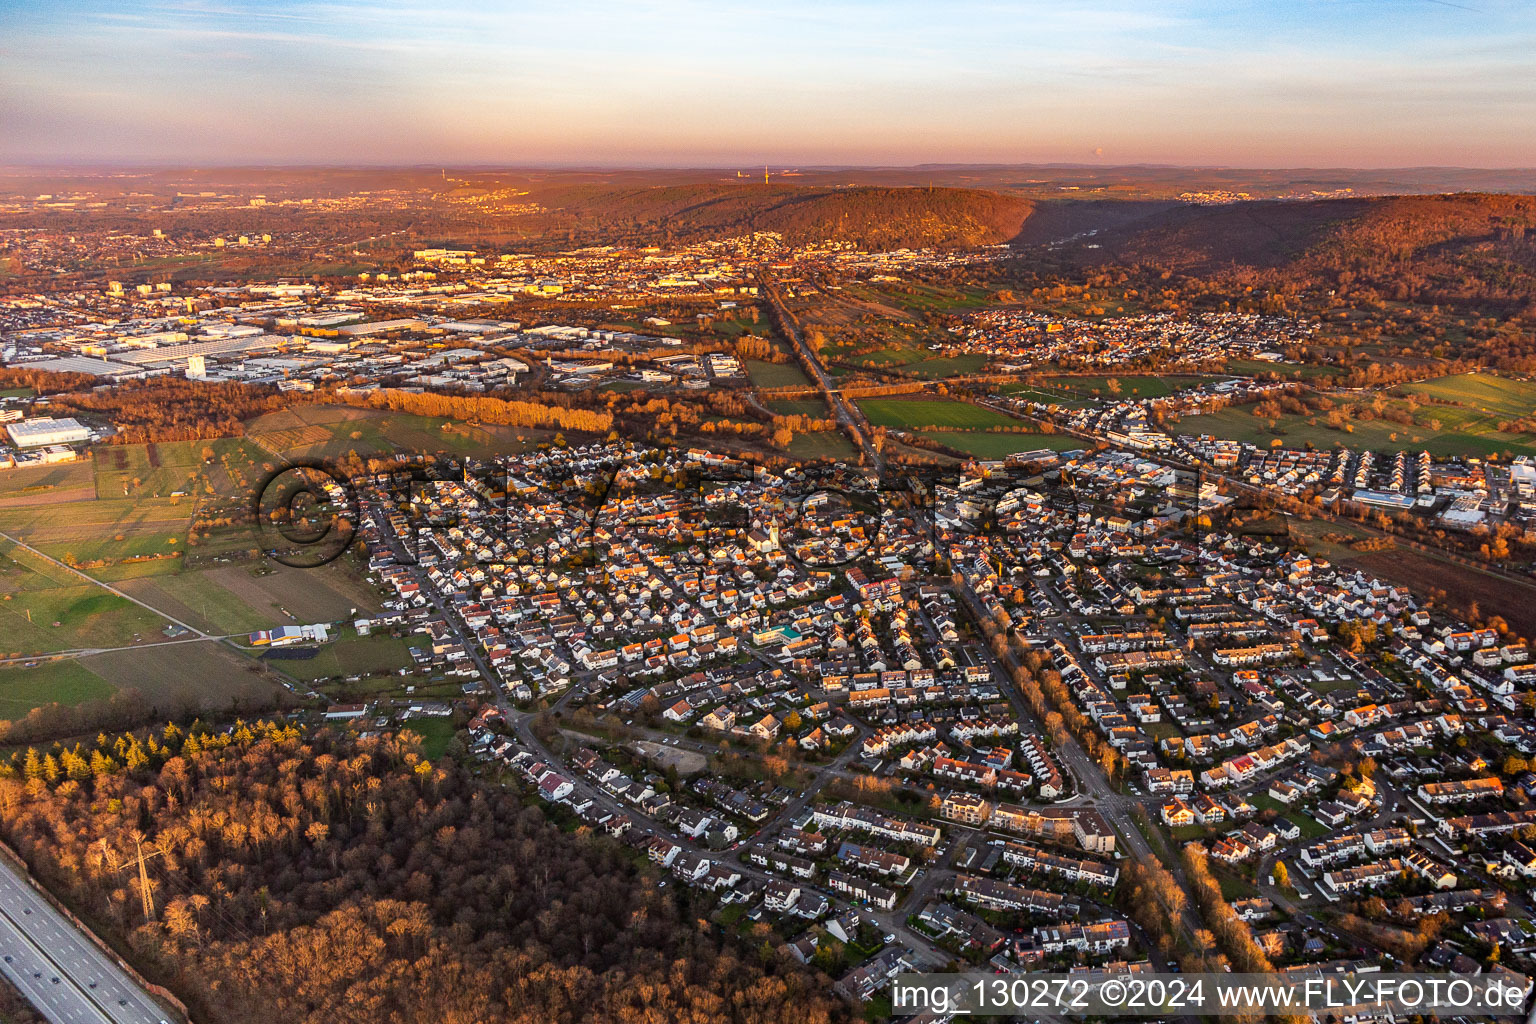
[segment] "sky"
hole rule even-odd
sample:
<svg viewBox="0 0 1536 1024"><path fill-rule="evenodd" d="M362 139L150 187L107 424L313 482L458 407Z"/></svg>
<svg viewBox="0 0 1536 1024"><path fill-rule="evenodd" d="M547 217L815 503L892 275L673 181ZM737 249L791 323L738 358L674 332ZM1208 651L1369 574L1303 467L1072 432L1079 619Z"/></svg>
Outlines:
<svg viewBox="0 0 1536 1024"><path fill-rule="evenodd" d="M0 0L0 163L311 164L694 167L1004 163L1163 164L1271 167L1536 166L1536 5L1523 0L1100 0L1044 2L1033 0L758 0L606 0L248 3L243 0Z"/></svg>

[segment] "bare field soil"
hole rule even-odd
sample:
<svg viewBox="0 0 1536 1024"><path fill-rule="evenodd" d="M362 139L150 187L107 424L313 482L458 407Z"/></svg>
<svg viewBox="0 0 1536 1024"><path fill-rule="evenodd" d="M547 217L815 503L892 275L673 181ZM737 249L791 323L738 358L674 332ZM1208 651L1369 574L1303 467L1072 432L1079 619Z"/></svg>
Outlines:
<svg viewBox="0 0 1536 1024"><path fill-rule="evenodd" d="M225 711L243 707L269 707L286 694L277 677L253 659L246 658L219 641L202 641L132 650L114 651L81 659L81 664L116 688L137 688L151 701L164 706L185 706L212 711Z"/></svg>

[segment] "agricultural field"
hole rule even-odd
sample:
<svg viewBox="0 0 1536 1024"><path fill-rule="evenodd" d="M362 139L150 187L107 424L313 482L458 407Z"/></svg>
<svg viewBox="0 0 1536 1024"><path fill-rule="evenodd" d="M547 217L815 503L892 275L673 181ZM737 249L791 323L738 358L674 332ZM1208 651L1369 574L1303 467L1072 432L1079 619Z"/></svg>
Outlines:
<svg viewBox="0 0 1536 1024"><path fill-rule="evenodd" d="M797 459L812 460L825 457L838 458L848 458L857 454L852 441L839 430L796 434L789 445L788 454Z"/></svg>
<svg viewBox="0 0 1536 1024"><path fill-rule="evenodd" d="M1225 365L1226 373L1248 377L1276 375L1282 378L1297 378L1303 380L1315 380L1336 375L1339 371L1333 367L1270 362L1265 360L1243 359L1229 359Z"/></svg>
<svg viewBox="0 0 1536 1024"><path fill-rule="evenodd" d="M831 417L823 400L818 397L808 399L781 399L767 401L765 404L771 411L780 415L797 415L820 419L826 419Z"/></svg>
<svg viewBox="0 0 1536 1024"><path fill-rule="evenodd" d="M311 570L271 565L264 562L183 571L122 582L122 590L204 631L222 635L247 633L275 626L350 619L355 608L360 616L378 610L380 596L362 580L350 557Z"/></svg>
<svg viewBox="0 0 1536 1024"><path fill-rule="evenodd" d="M1385 420L1351 420L1349 431L1328 426L1323 417L1284 414L1273 419L1254 417L1252 406L1233 406L1212 414L1182 418L1173 429L1184 435L1203 434L1265 446L1277 442L1282 446L1297 447L1308 445L1325 450L1341 445L1356 449L1427 451L1436 456L1468 455L1483 457L1505 452L1536 455L1536 435L1461 431L1443 426L1439 433L1424 425L1407 426ZM1428 415L1440 415L1441 407L1423 407Z"/></svg>
<svg viewBox="0 0 1536 1024"><path fill-rule="evenodd" d="M276 669L296 678L311 681L337 676L372 675L392 673L413 664L407 640L380 633L361 638L348 628L335 640L319 646L312 657L290 656L309 652L288 648L274 650L264 655L262 660Z"/></svg>
<svg viewBox="0 0 1536 1024"><path fill-rule="evenodd" d="M106 698L114 689L108 682L73 659L61 659L29 667L0 667L0 719L13 720L23 717L34 708L51 703L74 705L88 700Z"/></svg>
<svg viewBox="0 0 1536 1024"><path fill-rule="evenodd" d="M792 361L787 363L771 363L759 360L747 359L742 362L754 386L761 388L800 387L810 387L811 382L797 363Z"/></svg>
<svg viewBox="0 0 1536 1024"><path fill-rule="evenodd" d="M1500 422L1531 416L1536 410L1536 381L1515 379L1487 373L1469 373L1406 384L1390 389L1387 394L1400 397L1415 396L1428 402L1420 406L1422 412L1441 420L1444 425L1468 433L1495 433Z"/></svg>
<svg viewBox="0 0 1536 1024"><path fill-rule="evenodd" d="M924 359L899 367L903 372L929 379L937 379L978 373L982 371L988 359L983 354L968 353L949 356L938 356Z"/></svg>
<svg viewBox="0 0 1536 1024"><path fill-rule="evenodd" d="M331 459L342 458L353 452L363 457L404 451L479 456L523 450L553 434L532 428L518 428L344 406L299 406L257 418L246 425L246 438L272 457Z"/></svg>
<svg viewBox="0 0 1536 1024"><path fill-rule="evenodd" d="M81 658L80 665L110 682L115 688L135 688L159 708L184 707L200 710L223 710L272 706L287 695L278 674L220 641L207 640L134 650L122 650Z"/></svg>
<svg viewBox="0 0 1536 1024"><path fill-rule="evenodd" d="M836 294L854 302L907 313L949 313L980 308L993 301L992 293L981 287L953 287L909 280L898 283L864 283L847 285Z"/></svg>
<svg viewBox="0 0 1536 1024"><path fill-rule="evenodd" d="M872 425L911 430L929 427L951 427L963 429L983 429L994 426L1016 426L1018 421L1007 415L961 401L944 399L899 398L874 398L859 400L859 407Z"/></svg>
<svg viewBox="0 0 1536 1024"><path fill-rule="evenodd" d="M47 505L92 499L95 495L91 460L81 460L76 462L0 471L0 510L15 507Z"/></svg>
<svg viewBox="0 0 1536 1024"><path fill-rule="evenodd" d="M1059 434L970 431L919 431L919 435L930 440L967 453L979 459L1000 459L1018 452L1048 449L1055 451L1069 451L1083 448L1086 444L1080 439L1069 435Z"/></svg>
<svg viewBox="0 0 1536 1024"><path fill-rule="evenodd" d="M127 646L163 639L161 631L169 624L164 619L124 598L91 584L72 573L7 541L0 540L0 653L19 656L77 649Z"/></svg>
<svg viewBox="0 0 1536 1024"><path fill-rule="evenodd" d="M1043 390L1051 391L1058 390L1079 397L1126 398L1163 398L1217 379L1207 376L1104 375L1100 376L1064 376L1051 378L1043 382ZM1118 387L1112 386L1112 380Z"/></svg>

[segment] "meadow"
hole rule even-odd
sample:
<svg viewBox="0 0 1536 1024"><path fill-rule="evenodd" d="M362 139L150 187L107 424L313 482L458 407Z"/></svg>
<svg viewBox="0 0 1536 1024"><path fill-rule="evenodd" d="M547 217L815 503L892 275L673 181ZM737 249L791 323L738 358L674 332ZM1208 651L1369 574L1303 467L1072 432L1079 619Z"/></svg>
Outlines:
<svg viewBox="0 0 1536 1024"><path fill-rule="evenodd" d="M965 402L943 399L871 398L858 401L859 407L872 425L911 430L932 427L950 427L969 430L984 429L994 426L1016 426L1019 421L1001 413Z"/></svg>

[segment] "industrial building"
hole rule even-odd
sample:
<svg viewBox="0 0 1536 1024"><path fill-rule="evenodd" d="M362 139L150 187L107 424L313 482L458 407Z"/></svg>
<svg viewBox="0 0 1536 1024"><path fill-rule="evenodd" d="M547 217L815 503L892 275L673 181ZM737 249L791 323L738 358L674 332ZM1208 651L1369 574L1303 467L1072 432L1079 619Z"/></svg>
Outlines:
<svg viewBox="0 0 1536 1024"><path fill-rule="evenodd" d="M7 425L7 429L14 443L21 448L32 448L55 445L67 445L88 441L91 437L91 431L73 418L32 418Z"/></svg>

